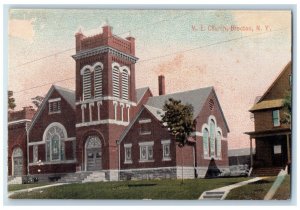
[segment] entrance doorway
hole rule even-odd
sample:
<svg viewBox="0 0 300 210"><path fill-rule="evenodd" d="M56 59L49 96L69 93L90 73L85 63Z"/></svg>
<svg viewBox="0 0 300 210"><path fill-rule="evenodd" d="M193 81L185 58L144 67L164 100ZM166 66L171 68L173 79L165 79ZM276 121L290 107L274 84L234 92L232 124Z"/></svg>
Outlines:
<svg viewBox="0 0 300 210"><path fill-rule="evenodd" d="M96 136L89 136L86 142L86 148L85 152L86 156L86 170L89 171L94 171L101 170L102 168L102 147L100 139Z"/></svg>
<svg viewBox="0 0 300 210"><path fill-rule="evenodd" d="M18 147L13 150L13 156L12 154L13 158L12 162L13 168L12 166L13 170L13 171L12 175L15 176L22 176L23 174L23 153L21 148L19 147Z"/></svg>

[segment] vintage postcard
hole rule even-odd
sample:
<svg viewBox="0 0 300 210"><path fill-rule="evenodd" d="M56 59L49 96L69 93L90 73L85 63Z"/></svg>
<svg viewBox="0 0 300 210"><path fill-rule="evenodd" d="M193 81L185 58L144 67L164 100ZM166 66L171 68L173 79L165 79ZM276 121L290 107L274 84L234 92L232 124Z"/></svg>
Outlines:
<svg viewBox="0 0 300 210"><path fill-rule="evenodd" d="M291 200L292 143L291 126L292 107L291 103L292 89L292 10L229 10L115 9L49 9L9 8L8 16L8 110L7 169L7 195L11 201L18 199L77 199L194 200L225 200Z"/></svg>

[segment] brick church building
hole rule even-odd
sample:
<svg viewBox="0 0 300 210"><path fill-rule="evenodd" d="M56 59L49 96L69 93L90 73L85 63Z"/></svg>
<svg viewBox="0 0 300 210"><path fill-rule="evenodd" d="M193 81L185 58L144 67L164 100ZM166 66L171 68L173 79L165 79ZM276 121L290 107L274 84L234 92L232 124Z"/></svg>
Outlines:
<svg viewBox="0 0 300 210"><path fill-rule="evenodd" d="M105 180L112 180L168 178L189 178L218 176L222 170L228 169L228 141L227 136L229 129L213 86L178 93L166 94L164 76L159 76L159 96L154 96L148 87L136 89L135 82L135 64L138 59L135 55L135 40L132 36L124 39L112 34L112 27L105 25L102 33L91 37L85 37L81 31L75 34L76 44L76 54L72 56L76 63L76 90L74 91L54 85L50 88L41 105L32 119L24 142L28 142L25 147L20 147L26 155L23 160L29 164L23 166L23 174L51 176L58 174L82 174L87 171L89 175L101 176ZM178 147L174 139L165 126L160 122L164 103L170 98L178 99L185 103L193 104L193 117L197 122L195 132L189 137L188 144L182 149ZM9 131L9 139L14 131ZM9 170L9 175L17 175Z"/></svg>

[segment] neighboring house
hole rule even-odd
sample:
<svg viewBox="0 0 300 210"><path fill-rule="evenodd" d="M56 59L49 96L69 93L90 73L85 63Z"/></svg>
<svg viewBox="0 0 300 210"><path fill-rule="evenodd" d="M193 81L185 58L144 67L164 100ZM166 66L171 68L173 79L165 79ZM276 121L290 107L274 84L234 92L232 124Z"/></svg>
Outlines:
<svg viewBox="0 0 300 210"><path fill-rule="evenodd" d="M56 174L88 172L98 172L105 173L105 180L167 178L177 178L181 176L183 166L185 178L204 177L210 177L219 175L221 169L228 169L228 145L227 134L229 130L225 118L213 87L209 87L200 89L165 95L164 76L159 76L159 96L153 96L148 87L136 89L135 82L135 64L138 59L135 55L135 40L132 36L124 39L112 34L112 28L107 25L103 27L103 33L86 38L81 32L76 33L76 54L72 56L76 62L76 90L73 91L54 85L50 89L33 119L29 129L28 142L29 174L42 174L50 177ZM194 108L193 116L197 123L196 130L189 139L189 143L182 149L177 146L174 139L160 121L163 105L170 97L192 104ZM183 163L181 158L183 153Z"/></svg>
<svg viewBox="0 0 300 210"><path fill-rule="evenodd" d="M8 176L19 176L26 175L27 173L27 130L29 127L32 118L36 111L35 111L32 106L29 107L24 107L23 110L17 111L9 111L8 116Z"/></svg>
<svg viewBox="0 0 300 210"><path fill-rule="evenodd" d="M277 78L253 107L249 111L254 114L255 132L245 132L250 136L251 146L253 138L255 140L256 150L255 160L252 156L251 165L255 168L267 167L272 168L282 168L291 163L291 125L282 123L282 120L284 116L283 101L288 91L291 91L291 80L292 70L291 62L289 62Z"/></svg>

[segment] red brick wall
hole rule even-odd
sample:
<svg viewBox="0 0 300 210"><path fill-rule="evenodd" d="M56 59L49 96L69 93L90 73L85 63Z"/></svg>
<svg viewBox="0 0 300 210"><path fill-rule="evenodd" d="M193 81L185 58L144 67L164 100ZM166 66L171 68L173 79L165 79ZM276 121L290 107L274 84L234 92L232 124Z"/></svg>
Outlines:
<svg viewBox="0 0 300 210"><path fill-rule="evenodd" d="M48 125L49 125L54 122L58 122L62 124L65 128L67 132L68 137L74 137L75 135L75 112L65 99L64 99L55 89L49 98L49 99L61 97L61 113L49 114L48 102L46 105L35 122L35 123L30 132L29 137L30 142L42 141L43 136L44 132Z"/></svg>
<svg viewBox="0 0 300 210"><path fill-rule="evenodd" d="M148 110L144 109L141 114L138 120L135 122L126 136L123 140L120 145L120 163L121 169L145 168L167 167L176 165L176 146L175 142L171 141L170 147L171 161L162 161L163 157L163 150L161 140L171 139L171 137L166 129L162 127L160 122L155 118L153 116ZM139 162L140 156L140 151L139 142L148 142L154 141L153 152L153 156L154 162L147 162L141 163ZM151 135L140 135L140 128L139 119L151 119L151 123L149 124L151 129ZM127 143L132 143L132 148L131 150L132 154L132 158L133 164L124 164L125 156L124 144L129 144Z"/></svg>
<svg viewBox="0 0 300 210"><path fill-rule="evenodd" d="M25 123L18 123L20 124L9 125L8 128L8 174L9 176L12 175L12 154L14 149L18 147L19 147L22 149L23 153L23 173L24 175L27 174L27 137L25 127Z"/></svg>
<svg viewBox="0 0 300 210"><path fill-rule="evenodd" d="M75 172L76 170L75 163L70 163L68 164L59 164L43 165L37 166L39 165L30 166L29 172L31 173L29 174L43 174L60 173L68 173ZM40 172L37 171L40 169Z"/></svg>

